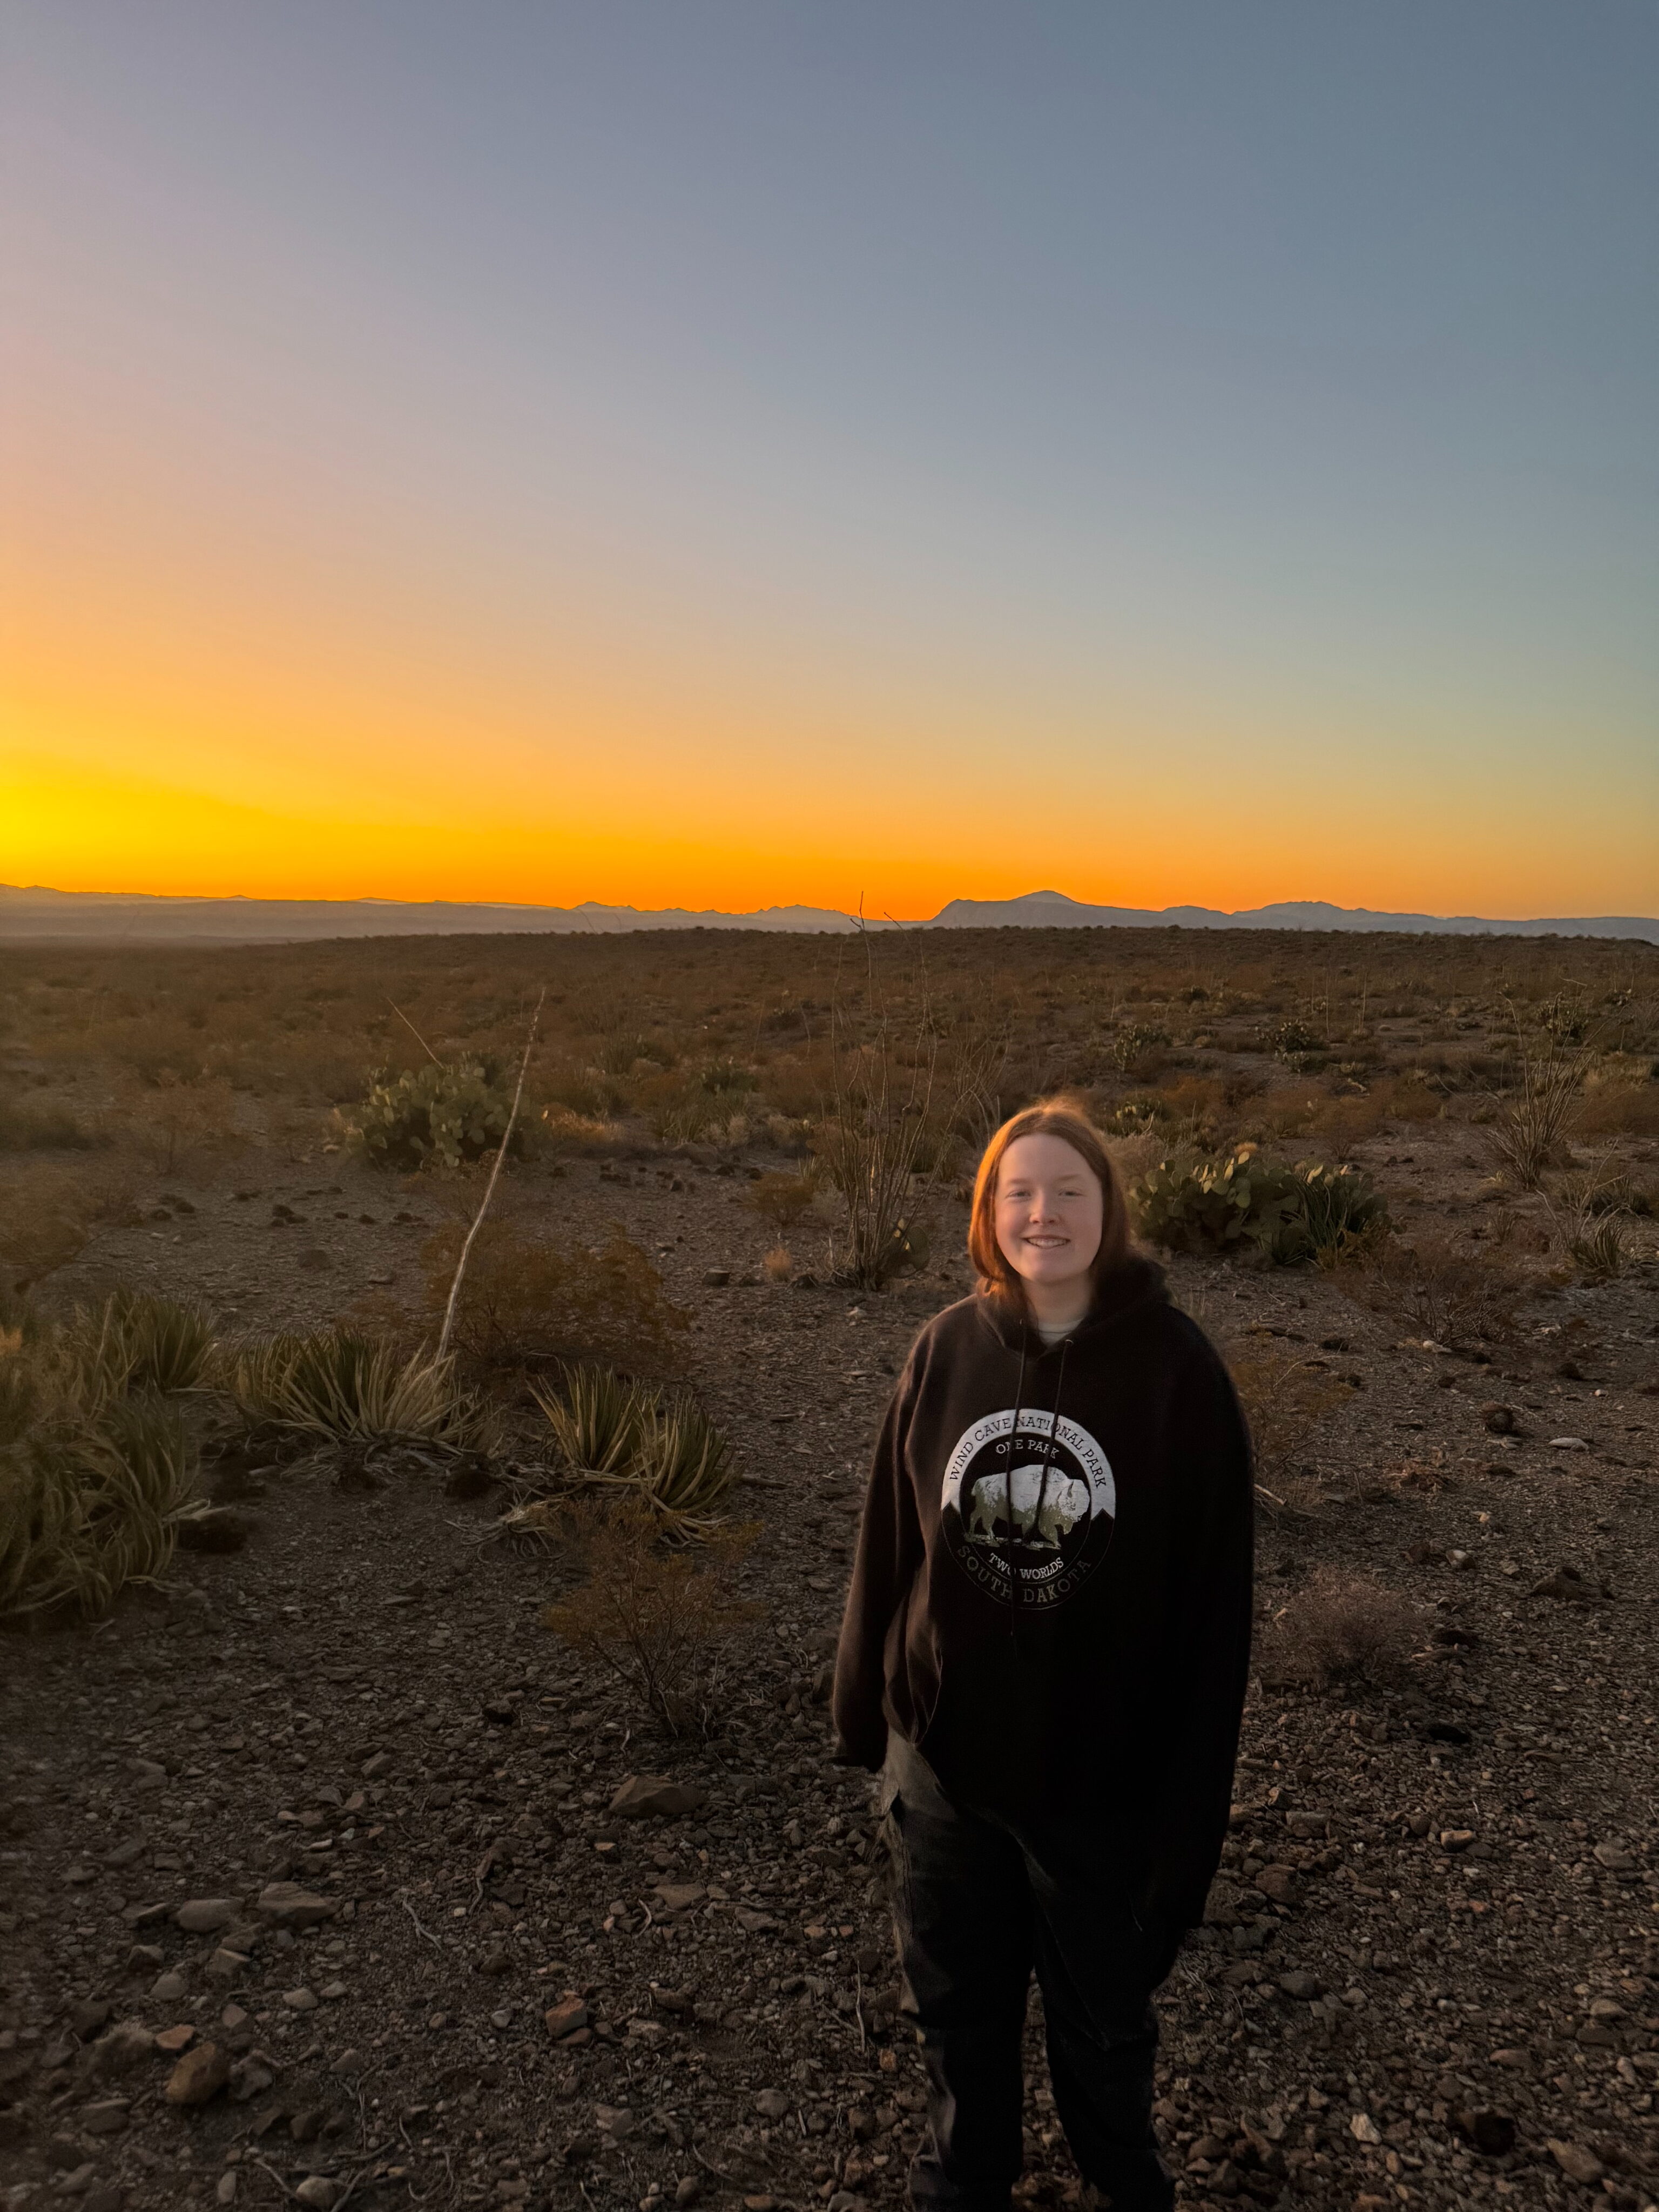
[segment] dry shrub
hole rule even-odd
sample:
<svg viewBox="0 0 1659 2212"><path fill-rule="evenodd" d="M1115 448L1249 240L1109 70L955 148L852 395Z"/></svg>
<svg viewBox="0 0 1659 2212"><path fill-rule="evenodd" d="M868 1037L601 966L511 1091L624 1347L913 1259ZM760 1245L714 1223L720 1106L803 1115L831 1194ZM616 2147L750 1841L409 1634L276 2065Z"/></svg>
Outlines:
<svg viewBox="0 0 1659 2212"><path fill-rule="evenodd" d="M817 1173L810 1170L800 1174L764 1174L750 1187L745 1202L765 1220L784 1234L795 1226L811 1211L821 1185Z"/></svg>
<svg viewBox="0 0 1659 2212"><path fill-rule="evenodd" d="M478 1368L506 1368L553 1360L594 1361L633 1372L678 1372L689 1315L665 1295L661 1278L641 1249L616 1228L604 1246L591 1248L532 1235L511 1218L486 1220L474 1241L456 1311L453 1342L465 1360ZM430 1312L443 1313L466 1230L459 1221L437 1231L421 1248Z"/></svg>
<svg viewBox="0 0 1659 2212"><path fill-rule="evenodd" d="M1272 1503L1297 1503L1291 1472L1316 1431L1352 1395L1352 1387L1308 1358L1247 1339L1228 1347L1229 1364L1250 1432L1255 1469Z"/></svg>
<svg viewBox="0 0 1659 2212"><path fill-rule="evenodd" d="M758 1533L756 1523L715 1530L696 1553L659 1547L655 1517L643 1502L580 1500L568 1505L560 1519L567 1543L586 1576L579 1588L544 1611L542 1622L582 1656L599 1660L621 1680L641 1706L670 1734L714 1734L720 1707L738 1674L742 1632L762 1615L763 1607L737 1594L737 1575Z"/></svg>
<svg viewBox="0 0 1659 2212"><path fill-rule="evenodd" d="M165 1174L171 1174L196 1155L221 1153L239 1145L234 1095L228 1081L204 1078L188 1082L164 1067L150 1083L124 1085L115 1117L142 1153Z"/></svg>
<svg viewBox="0 0 1659 2212"><path fill-rule="evenodd" d="M1622 1073L1602 1075L1587 1081L1575 1126L1587 1134L1601 1136L1659 1137L1659 1080Z"/></svg>
<svg viewBox="0 0 1659 2212"><path fill-rule="evenodd" d="M308 1335L279 1334L243 1345L230 1362L227 1382L239 1410L248 1422L308 1437L356 1444L416 1443L461 1451L479 1443L486 1433L486 1419L475 1400L457 1387L451 1359L430 1360L423 1352L406 1358L401 1346L337 1328Z"/></svg>
<svg viewBox="0 0 1659 2212"><path fill-rule="evenodd" d="M787 1244L780 1243L768 1250L762 1261L763 1274L769 1282L783 1283L791 1280L794 1267L793 1255Z"/></svg>
<svg viewBox="0 0 1659 2212"><path fill-rule="evenodd" d="M41 1151L87 1151L100 1141L99 1135L83 1125L66 1106L33 1104L0 1094L0 1153Z"/></svg>
<svg viewBox="0 0 1659 2212"><path fill-rule="evenodd" d="M46 1162L30 1159L9 1167L0 1184L0 1265L15 1289L28 1286L75 1258L86 1243L94 1210L94 1194L85 1176Z"/></svg>
<svg viewBox="0 0 1659 2212"><path fill-rule="evenodd" d="M1416 1610L1401 1595L1375 1580L1327 1566L1317 1569L1306 1585L1283 1606L1260 1638L1258 1656L1264 1680L1270 1681L1309 1681L1328 1686L1356 1681L1379 1684L1398 1677L1415 1645L1419 1624Z"/></svg>
<svg viewBox="0 0 1659 2212"><path fill-rule="evenodd" d="M1455 1478L1437 1451L1427 1460L1409 1459L1395 1474L1394 1480L1399 1489L1428 1494L1434 1494L1454 1486Z"/></svg>
<svg viewBox="0 0 1659 2212"><path fill-rule="evenodd" d="M597 1115L586 1115L555 1104L543 1109L538 1122L547 1146L553 1153L589 1157L613 1152L626 1141L624 1132L616 1121Z"/></svg>
<svg viewBox="0 0 1659 2212"><path fill-rule="evenodd" d="M1413 1335L1455 1347L1472 1340L1497 1341L1511 1333L1516 1305L1530 1287L1528 1277L1498 1249L1467 1243L1443 1231L1425 1230L1409 1237L1390 1237L1361 1250L1335 1273L1335 1279L1348 1297L1405 1326Z"/></svg>

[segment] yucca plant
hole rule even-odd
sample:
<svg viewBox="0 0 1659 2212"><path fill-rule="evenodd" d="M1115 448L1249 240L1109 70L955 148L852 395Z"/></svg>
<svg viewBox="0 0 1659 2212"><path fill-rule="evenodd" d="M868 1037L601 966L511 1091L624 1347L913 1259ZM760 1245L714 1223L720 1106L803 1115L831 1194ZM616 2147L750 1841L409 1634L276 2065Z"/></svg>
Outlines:
<svg viewBox="0 0 1659 2212"><path fill-rule="evenodd" d="M586 1474L618 1474L625 1471L636 1452L645 1411L655 1408L657 1395L604 1367L583 1366L570 1374L562 1399L537 1382L532 1392L545 1414L560 1451L572 1468Z"/></svg>
<svg viewBox="0 0 1659 2212"><path fill-rule="evenodd" d="M79 1310L67 1331L67 1347L82 1365L88 1386L113 1395L147 1390L166 1394L191 1389L202 1377L214 1346L214 1326L211 1316L203 1306L123 1289L110 1295L101 1308Z"/></svg>
<svg viewBox="0 0 1659 2212"><path fill-rule="evenodd" d="M359 1442L419 1442L463 1449L476 1440L482 1420L477 1401L457 1387L452 1360L432 1360L421 1352L407 1358L389 1342L338 1328L308 1334L280 1334L246 1346L236 1357L229 1377L230 1393L246 1418L298 1434Z"/></svg>
<svg viewBox="0 0 1659 2212"><path fill-rule="evenodd" d="M177 1410L152 1395L115 1396L95 1386L89 1393L79 1360L59 1342L31 1359L15 1346L0 1352L0 1616L71 1606L89 1617L105 1613L124 1585L156 1577L171 1560L179 1522L196 1503L196 1449Z"/></svg>
<svg viewBox="0 0 1659 2212"><path fill-rule="evenodd" d="M695 1401L681 1394L666 1397L660 1389L598 1368L582 1368L570 1375L562 1400L538 1386L535 1391L575 1489L610 1489L631 1492L648 1506L663 1532L679 1542L705 1538L719 1525L719 1513L736 1476L726 1439Z"/></svg>

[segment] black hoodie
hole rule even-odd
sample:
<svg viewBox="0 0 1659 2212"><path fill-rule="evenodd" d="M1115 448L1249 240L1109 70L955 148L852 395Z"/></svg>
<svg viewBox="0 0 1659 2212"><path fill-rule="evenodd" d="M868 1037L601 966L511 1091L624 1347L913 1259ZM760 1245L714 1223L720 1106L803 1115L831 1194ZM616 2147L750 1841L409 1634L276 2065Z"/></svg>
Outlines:
<svg viewBox="0 0 1659 2212"><path fill-rule="evenodd" d="M843 1760L878 1771L890 1727L914 1743L957 1801L983 1810L1085 1818L1098 1834L1103 1859L1144 1908L1182 1928L1199 1921L1225 1832L1248 1666L1252 1607L1253 1486L1247 1433L1227 1372L1201 1329L1170 1304L1158 1268L1137 1257L1108 1276L1085 1322L1051 1349L998 1297L975 1295L944 1310L921 1332L891 1400L877 1445L836 1661L832 1709Z"/></svg>

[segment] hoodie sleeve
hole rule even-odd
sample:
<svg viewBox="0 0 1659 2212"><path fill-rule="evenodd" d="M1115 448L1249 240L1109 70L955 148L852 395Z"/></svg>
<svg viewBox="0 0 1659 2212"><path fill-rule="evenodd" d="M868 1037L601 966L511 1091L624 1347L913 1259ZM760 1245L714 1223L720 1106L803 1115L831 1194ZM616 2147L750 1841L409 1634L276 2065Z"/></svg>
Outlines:
<svg viewBox="0 0 1659 2212"><path fill-rule="evenodd" d="M914 1401L914 1370L908 1370L888 1408L876 1445L836 1660L831 1705L837 1763L881 1771L890 1729L884 1705L886 1644L893 1621L903 1606L922 1560L924 1547L904 1450Z"/></svg>
<svg viewBox="0 0 1659 2212"><path fill-rule="evenodd" d="M1253 1608L1254 1481L1248 1433L1230 1376L1212 1349L1186 1385L1173 1436L1173 1458L1183 1478L1182 1553L1170 1586L1164 1664L1173 1692L1164 1709L1163 1786L1155 1810L1148 1907L1166 1925L1186 1928L1200 1922L1227 1830L1238 1740L1249 1671Z"/></svg>

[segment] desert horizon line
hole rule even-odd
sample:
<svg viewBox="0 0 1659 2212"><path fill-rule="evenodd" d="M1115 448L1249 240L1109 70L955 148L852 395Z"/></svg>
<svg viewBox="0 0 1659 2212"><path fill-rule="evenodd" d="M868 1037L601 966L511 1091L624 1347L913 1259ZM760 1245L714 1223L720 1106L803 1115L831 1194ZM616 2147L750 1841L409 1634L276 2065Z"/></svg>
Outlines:
<svg viewBox="0 0 1659 2212"><path fill-rule="evenodd" d="M744 909L670 906L652 908L589 898L567 904L520 900L390 897L372 893L329 897L258 894L61 890L48 885L0 884L0 936L46 937L60 933L51 923L68 924L70 935L91 936L88 923L120 921L119 936L146 934L143 923L222 921L232 937L282 935L284 922L308 935L339 933L318 927L323 922L404 922L402 929L348 928L348 935L480 933L502 917L533 917L541 931L750 927L799 933L828 930L1025 927L1248 927L1334 930L1616 935L1659 941L1659 917L1626 915L1498 916L1345 905L1320 898L1291 898L1229 909L1192 902L1153 908L1085 901L1048 887L1001 898L953 897L932 915L902 916L787 901ZM222 935L224 932L173 930L168 935Z"/></svg>

